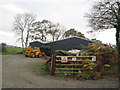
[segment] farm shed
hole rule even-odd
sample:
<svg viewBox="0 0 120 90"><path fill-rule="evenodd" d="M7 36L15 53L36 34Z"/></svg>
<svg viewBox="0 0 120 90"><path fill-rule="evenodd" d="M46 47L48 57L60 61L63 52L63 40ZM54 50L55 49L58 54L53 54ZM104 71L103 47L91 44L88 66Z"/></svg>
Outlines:
<svg viewBox="0 0 120 90"><path fill-rule="evenodd" d="M67 50L76 49L80 50L84 48L82 47L87 47L88 45L88 43L94 43L92 41L77 37L72 37L65 39L51 42L47 43L42 43L37 41L33 42L30 43L30 46L33 47L49 46L50 46L51 50L51 55L54 54L55 49L56 50Z"/></svg>
<svg viewBox="0 0 120 90"><path fill-rule="evenodd" d="M46 44L50 46L51 46L51 54L54 54L54 51L57 50L67 50L76 49L80 50L83 49L83 48L88 46L88 43L94 43L92 41L81 38L77 37L72 37L70 38L69 38L61 40L56 41L52 42Z"/></svg>

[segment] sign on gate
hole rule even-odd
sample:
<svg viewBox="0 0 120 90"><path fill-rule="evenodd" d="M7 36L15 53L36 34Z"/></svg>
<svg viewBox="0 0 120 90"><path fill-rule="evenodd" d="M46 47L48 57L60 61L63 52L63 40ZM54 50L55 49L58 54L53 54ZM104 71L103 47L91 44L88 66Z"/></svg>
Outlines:
<svg viewBox="0 0 120 90"><path fill-rule="evenodd" d="M61 57L61 62L65 62L63 63L67 62L67 57Z"/></svg>
<svg viewBox="0 0 120 90"><path fill-rule="evenodd" d="M72 58L72 61L76 61L76 58Z"/></svg>

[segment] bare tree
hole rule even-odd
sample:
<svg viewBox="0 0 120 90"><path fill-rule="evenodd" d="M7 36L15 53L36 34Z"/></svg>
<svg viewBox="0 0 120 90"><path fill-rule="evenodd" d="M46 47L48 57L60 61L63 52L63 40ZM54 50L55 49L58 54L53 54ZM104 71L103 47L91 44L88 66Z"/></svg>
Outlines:
<svg viewBox="0 0 120 90"><path fill-rule="evenodd" d="M23 51L24 49L24 45L25 43L25 48L27 48L27 47L29 36L31 29L32 24L34 21L36 16L30 13L25 13L23 14L17 14L14 18L13 30L18 34L16 35L19 35L21 40Z"/></svg>
<svg viewBox="0 0 120 90"><path fill-rule="evenodd" d="M94 29L89 32L91 32L104 30L108 30L112 28L115 28L116 30L116 44L118 49L119 59L120 57L120 1L118 0L109 1L107 0L103 0L105 1L97 2L93 5L93 7L91 12L92 13L86 14L87 19L88 17L89 22L89 26L93 28Z"/></svg>
<svg viewBox="0 0 120 90"><path fill-rule="evenodd" d="M21 40L23 51L24 49L24 42L23 33L25 29L26 25L26 23L23 23L25 22L21 19L23 18L22 14L17 14L14 18L14 22L13 29L17 34L18 35L19 35Z"/></svg>
<svg viewBox="0 0 120 90"><path fill-rule="evenodd" d="M26 29L27 33L25 45L25 48L27 48L28 42L29 37L32 25L32 24L35 20L35 18L36 16L32 14L28 13L27 13L23 16L25 16L25 22L27 22L27 26Z"/></svg>

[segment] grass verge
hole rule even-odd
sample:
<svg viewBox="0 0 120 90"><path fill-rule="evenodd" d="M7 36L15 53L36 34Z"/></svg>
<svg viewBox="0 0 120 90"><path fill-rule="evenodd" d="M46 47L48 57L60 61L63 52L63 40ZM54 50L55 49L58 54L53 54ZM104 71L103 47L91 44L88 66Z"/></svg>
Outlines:
<svg viewBox="0 0 120 90"><path fill-rule="evenodd" d="M33 71L31 72L33 72L37 75L49 75L50 73L50 71L47 67L47 66L46 62L32 62L32 63L28 65L29 69Z"/></svg>
<svg viewBox="0 0 120 90"><path fill-rule="evenodd" d="M22 48L10 47L6 47L7 52L0 52L0 55L3 55L14 54L21 52L22 52Z"/></svg>

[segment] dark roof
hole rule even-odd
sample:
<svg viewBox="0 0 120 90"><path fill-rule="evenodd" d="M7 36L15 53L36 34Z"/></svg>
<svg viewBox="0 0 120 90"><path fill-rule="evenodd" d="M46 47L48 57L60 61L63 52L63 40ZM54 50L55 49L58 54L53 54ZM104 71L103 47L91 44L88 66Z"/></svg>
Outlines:
<svg viewBox="0 0 120 90"><path fill-rule="evenodd" d="M33 41L35 42L32 42L28 45L32 47L37 47L46 48L50 48L50 46L49 46L44 43L37 41Z"/></svg>
<svg viewBox="0 0 120 90"><path fill-rule="evenodd" d="M80 37L72 36L74 37L70 37L65 39L54 41L46 43L47 44L49 44L59 42L67 40L76 39L78 39L89 42L93 42L93 41Z"/></svg>
<svg viewBox="0 0 120 90"><path fill-rule="evenodd" d="M79 50L83 49L83 48L88 46L88 43L94 43L92 41L81 38L76 37L73 37L69 38L62 40L51 42L46 44L49 45L50 45L52 49L52 53L54 53L55 50L66 50L75 49L79 49Z"/></svg>

